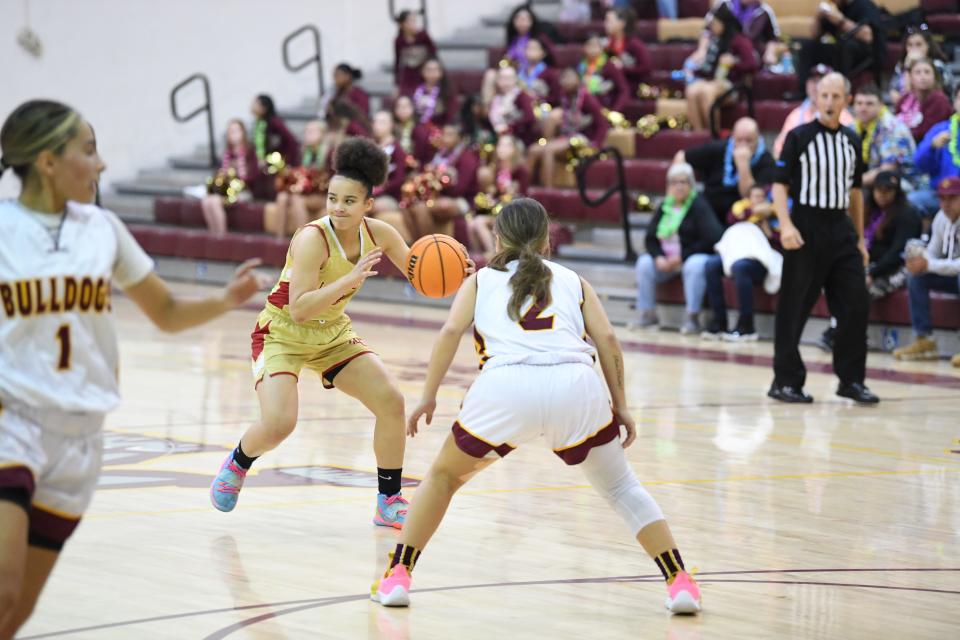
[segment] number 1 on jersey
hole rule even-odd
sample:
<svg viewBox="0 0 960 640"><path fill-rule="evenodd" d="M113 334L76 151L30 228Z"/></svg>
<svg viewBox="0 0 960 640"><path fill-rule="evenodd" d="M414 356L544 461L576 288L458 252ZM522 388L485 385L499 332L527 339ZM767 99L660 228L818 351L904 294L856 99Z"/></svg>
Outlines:
<svg viewBox="0 0 960 640"><path fill-rule="evenodd" d="M71 345L70 327L69 324L64 324L59 327L56 335L57 339L60 343L60 353L58 365L58 370L62 371L70 369Z"/></svg>
<svg viewBox="0 0 960 640"><path fill-rule="evenodd" d="M543 316L540 315L544 310L542 303L538 301L530 307L530 308L518 322L525 331L536 331L553 330L555 315Z"/></svg>

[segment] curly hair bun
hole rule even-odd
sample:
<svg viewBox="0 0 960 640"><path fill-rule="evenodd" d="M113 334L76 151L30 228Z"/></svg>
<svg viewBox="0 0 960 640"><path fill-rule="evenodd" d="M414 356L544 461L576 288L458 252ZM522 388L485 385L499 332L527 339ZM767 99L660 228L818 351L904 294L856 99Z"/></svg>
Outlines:
<svg viewBox="0 0 960 640"><path fill-rule="evenodd" d="M389 160L383 150L370 140L363 138L348 138L337 147L334 160L335 171L338 175L361 182L371 191L376 187L384 183L387 176Z"/></svg>

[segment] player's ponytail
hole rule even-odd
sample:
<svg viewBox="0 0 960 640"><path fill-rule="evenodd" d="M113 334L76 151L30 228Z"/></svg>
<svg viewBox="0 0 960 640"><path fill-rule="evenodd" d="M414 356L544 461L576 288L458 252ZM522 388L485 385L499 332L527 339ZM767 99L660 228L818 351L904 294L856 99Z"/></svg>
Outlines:
<svg viewBox="0 0 960 640"><path fill-rule="evenodd" d="M500 242L500 251L490 260L489 267L505 272L510 261L519 260L516 271L509 281L512 289L512 295L508 305L508 315L512 319L519 322L524 305L532 298L534 303L546 307L551 303L550 286L553 274L543 260L543 254L549 251L549 218L547 212L538 201L528 198L519 198L504 206L495 221L494 231Z"/></svg>
<svg viewBox="0 0 960 640"><path fill-rule="evenodd" d="M32 100L22 104L13 111L0 128L0 154L2 158L0 165L0 174L9 167L22 180L26 180L33 164L37 157L42 151L49 150L58 155L62 153L71 139L76 135L82 122L80 115L66 104L48 100Z"/></svg>

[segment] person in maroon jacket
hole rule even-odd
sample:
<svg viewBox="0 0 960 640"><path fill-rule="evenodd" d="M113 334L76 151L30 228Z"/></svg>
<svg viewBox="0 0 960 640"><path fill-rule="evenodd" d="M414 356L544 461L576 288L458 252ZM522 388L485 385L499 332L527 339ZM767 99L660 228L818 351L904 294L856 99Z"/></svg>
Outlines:
<svg viewBox="0 0 960 640"><path fill-rule="evenodd" d="M604 50L611 60L621 68L628 82L631 93L635 92L640 82L646 80L653 68L652 60L646 47L640 38L636 37L634 33L636 18L636 14L632 8L628 7L608 9L605 16L604 26L607 38Z"/></svg>
<svg viewBox="0 0 960 640"><path fill-rule="evenodd" d="M240 119L233 119L228 124L226 132L224 150L220 167L218 172L235 171L237 177L245 182L248 188L257 178L259 174L255 149L248 137L246 127ZM212 232L220 234L227 232L227 209L229 205L225 204L223 195L217 194L208 194L201 201L201 206L207 226ZM248 191L245 199L249 199Z"/></svg>
<svg viewBox="0 0 960 640"><path fill-rule="evenodd" d="M528 43L536 38L549 53L554 45L549 37L544 33L542 24L528 2L514 8L509 17L505 27L505 47L500 64L486 70L482 85L481 94L484 102L488 102L494 92L497 67L507 64L522 69L528 65L529 61L526 56Z"/></svg>
<svg viewBox="0 0 960 640"><path fill-rule="evenodd" d="M253 124L252 141L258 162L259 174L247 184L255 199L271 201L275 199L276 193L274 182L274 175L269 172L268 156L275 152L279 153L285 166L296 166L300 163L299 152L299 142L289 130L282 119L277 115L273 100L269 95L261 94L256 96L251 106L251 111L255 119Z"/></svg>
<svg viewBox="0 0 960 640"><path fill-rule="evenodd" d="M432 124L439 128L451 121L455 115L455 96L451 90L446 72L441 62L436 58L430 58L424 64L421 71L422 81L416 88L411 95L418 122L425 124Z"/></svg>
<svg viewBox="0 0 960 640"><path fill-rule="evenodd" d="M533 100L535 106L549 101L550 97L556 93L559 73L555 66L552 54L538 38L532 38L527 41L526 48L526 60L517 66L518 83Z"/></svg>
<svg viewBox="0 0 960 640"><path fill-rule="evenodd" d="M413 238L400 207L401 189L411 168L407 155L395 136L395 123L392 113L384 109L374 114L372 125L374 140L389 158L387 182L373 189L374 203L371 216L386 222L395 228L409 245Z"/></svg>
<svg viewBox="0 0 960 640"><path fill-rule="evenodd" d="M915 141L919 143L930 129L938 123L948 119L953 113L953 108L949 99L941 88L941 81L930 58L919 58L911 61L906 68L910 81L910 90L904 93L897 102L895 111L896 117L910 129Z"/></svg>
<svg viewBox="0 0 960 640"><path fill-rule="evenodd" d="M620 112L626 104L630 97L630 90L622 69L609 58L608 54L604 52L603 43L599 35L593 34L588 37L583 46L584 54L584 59L579 63L578 68L582 82L589 92L598 99L603 107L611 111Z"/></svg>
<svg viewBox="0 0 960 640"><path fill-rule="evenodd" d="M362 78L362 71L343 62L335 67L333 76L335 91L332 100L350 101L368 120L370 116L369 103L369 95L362 89L353 83Z"/></svg>
<svg viewBox="0 0 960 640"><path fill-rule="evenodd" d="M438 193L431 193L424 199L417 199L409 205L409 219L418 238L435 232L452 236L454 220L467 214L470 210L472 202L477 192L476 177L479 158L464 142L460 125L456 124L446 124L443 129L438 150L428 165L424 167L423 172L435 176L442 185Z"/></svg>
<svg viewBox="0 0 960 640"><path fill-rule="evenodd" d="M722 4L713 13L709 23L710 36L706 54L702 63L696 71L696 79L686 87L687 114L690 124L696 130L708 129L710 120L710 111L717 98L732 86L753 75L760 67L760 61L752 42L742 32L741 24L727 4Z"/></svg>
<svg viewBox="0 0 960 640"><path fill-rule="evenodd" d="M479 167L477 171L477 183L478 195L475 199L475 214L468 224L471 242L478 246L488 259L493 255L495 247L493 232L494 219L500 205L516 198L525 196L529 187L529 172L524 162L524 148L522 143L512 135L506 134L498 138L494 155L490 163Z"/></svg>
<svg viewBox="0 0 960 640"><path fill-rule="evenodd" d="M395 56L394 73L398 94L411 94L421 81L421 70L425 62L430 58L436 57L437 53L436 46L428 34L420 29L416 13L408 10L400 11L397 19L398 27L398 34L394 43Z"/></svg>
<svg viewBox="0 0 960 640"><path fill-rule="evenodd" d="M592 148L598 149L602 146L610 126L599 101L587 91L580 81L580 77L574 69L568 68L561 73L558 93L550 100L553 107L544 124L543 132L546 143L531 146L528 156L528 167L530 175L535 176L539 165L541 184L547 187L553 186L553 179L557 158L566 153L570 146L571 139L576 136L582 136Z"/></svg>
<svg viewBox="0 0 960 640"><path fill-rule="evenodd" d="M513 135L519 139L525 144L530 144L535 141L538 136L536 119L533 110L533 101L530 96L522 91L518 83L517 71L510 66L499 68L497 79L497 91L487 106L487 114L491 130L498 136L507 135Z"/></svg>
<svg viewBox="0 0 960 640"><path fill-rule="evenodd" d="M395 125L395 136L406 154L415 161L416 166L420 166L429 162L435 150L430 138L431 129L427 126L417 122L412 99L408 96L399 96L393 106L393 114Z"/></svg>

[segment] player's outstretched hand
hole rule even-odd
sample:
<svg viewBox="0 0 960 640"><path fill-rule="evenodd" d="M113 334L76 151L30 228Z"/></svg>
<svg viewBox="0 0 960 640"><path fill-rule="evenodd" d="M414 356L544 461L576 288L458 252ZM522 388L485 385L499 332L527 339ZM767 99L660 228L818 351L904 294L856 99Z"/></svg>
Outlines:
<svg viewBox="0 0 960 640"><path fill-rule="evenodd" d="M225 288L224 297L228 304L234 307L241 305L260 290L266 288L270 283L270 279L265 275L253 270L263 262L258 258L253 258L242 263L236 270L232 279Z"/></svg>
<svg viewBox="0 0 960 640"><path fill-rule="evenodd" d="M418 405L413 409L409 415L407 423L407 436L414 437L418 431L418 421L422 416L426 416L426 424L430 425L432 421L433 415L436 408L436 399L422 399Z"/></svg>
<svg viewBox="0 0 960 640"><path fill-rule="evenodd" d="M631 415L627 410L614 411L614 418L617 423L625 428L626 432L626 437L622 442L622 446L624 449L629 447L633 443L636 438L636 428L634 420Z"/></svg>
<svg viewBox="0 0 960 640"><path fill-rule="evenodd" d="M468 257L466 261L467 265L465 269L465 275L468 277L473 274L477 272L476 264L473 260Z"/></svg>
<svg viewBox="0 0 960 640"><path fill-rule="evenodd" d="M352 286L359 287L369 277L378 273L372 269L380 262L384 251L379 247L360 258L355 266L347 276Z"/></svg>

